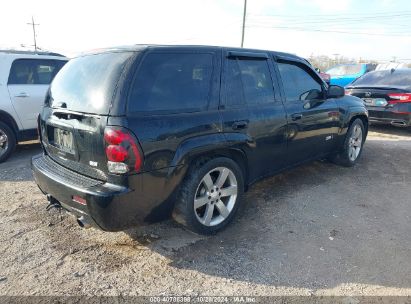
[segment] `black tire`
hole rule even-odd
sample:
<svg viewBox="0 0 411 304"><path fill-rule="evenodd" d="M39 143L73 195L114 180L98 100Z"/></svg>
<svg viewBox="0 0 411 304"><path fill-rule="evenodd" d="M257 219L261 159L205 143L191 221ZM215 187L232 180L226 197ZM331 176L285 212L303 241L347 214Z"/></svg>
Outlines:
<svg viewBox="0 0 411 304"><path fill-rule="evenodd" d="M361 119L357 118L351 124L348 130L342 147L340 151L330 157L330 160L336 164L347 167L351 167L355 165L360 157L362 153L363 149L363 145L365 141L365 135L366 137L365 129L364 125ZM359 152L355 159L350 158L350 139L352 138L354 130L358 126L361 130L362 134L362 138Z"/></svg>
<svg viewBox="0 0 411 304"><path fill-rule="evenodd" d="M4 133L7 137L7 142L5 143L0 143L0 163L5 161L11 154L14 150L16 146L16 137L12 129L7 125L2 122L0 122L0 135L1 137ZM8 146L4 149L2 148L6 146Z"/></svg>
<svg viewBox="0 0 411 304"><path fill-rule="evenodd" d="M242 171L238 165L231 159L223 157L207 160L199 161L192 165L182 183L173 213L173 217L176 221L185 226L192 231L200 234L209 235L220 231L230 223L238 210L242 201L242 197L244 192L244 181ZM210 202L216 206L212 208L212 217L216 214L216 218L223 219L222 222L212 226L206 225L200 221L198 214L203 207L200 207L195 210L194 205L195 198L200 187L206 188L202 181L211 171L210 177L215 178L214 186L218 184L215 175L220 173L217 168L228 168L234 176L237 184L237 192L234 204L227 217L224 218L216 202L221 198L216 197L217 200ZM227 200L223 203L228 207L231 196L226 196ZM204 219L206 214L209 203L204 206ZM221 195L221 192L224 186L220 186L222 188L213 194L218 196L217 192ZM211 199L206 193L202 198ZM226 180L232 179L232 174ZM225 198L221 197L222 202Z"/></svg>

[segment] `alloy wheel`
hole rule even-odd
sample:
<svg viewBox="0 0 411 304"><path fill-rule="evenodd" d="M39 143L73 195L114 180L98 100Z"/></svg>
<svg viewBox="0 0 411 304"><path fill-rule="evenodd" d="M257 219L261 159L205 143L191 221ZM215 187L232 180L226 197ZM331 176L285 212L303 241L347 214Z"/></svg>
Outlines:
<svg viewBox="0 0 411 304"><path fill-rule="evenodd" d="M218 225L228 218L234 208L237 199L238 191L238 187L237 180L232 170L225 167L217 167L206 174L202 179L197 188L194 200L194 210L198 221L205 226L214 226Z"/></svg>
<svg viewBox="0 0 411 304"><path fill-rule="evenodd" d="M353 130L349 139L348 152L348 156L350 160L354 162L356 160L360 153L362 146L363 137L362 133L362 129L360 125L356 124L353 129Z"/></svg>
<svg viewBox="0 0 411 304"><path fill-rule="evenodd" d="M5 132L1 129L0 130L0 156L2 156L7 151L8 147L8 138Z"/></svg>

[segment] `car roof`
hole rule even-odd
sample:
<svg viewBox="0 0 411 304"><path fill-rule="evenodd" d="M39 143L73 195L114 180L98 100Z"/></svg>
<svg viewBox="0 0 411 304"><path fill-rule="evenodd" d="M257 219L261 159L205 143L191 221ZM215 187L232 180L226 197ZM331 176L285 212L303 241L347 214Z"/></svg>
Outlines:
<svg viewBox="0 0 411 304"><path fill-rule="evenodd" d="M300 57L293 54L283 52L271 51L272 50L257 49L239 48L233 47L211 46L205 45L171 45L139 44L134 45L118 46L117 47L105 48L92 50L81 54L78 56L80 57L84 55L95 54L110 52L121 52L130 51L137 52L149 49L174 50L194 50L198 51L202 50L205 51L209 51L223 49L228 49L233 51L244 52L267 52L271 53L275 55L297 59L304 60L304 59Z"/></svg>
<svg viewBox="0 0 411 304"><path fill-rule="evenodd" d="M393 74L391 73L400 74L410 74L411 72L411 68L402 68L396 69L392 68L392 69L381 70L377 70L371 71L368 73L374 74L379 73L384 74Z"/></svg>
<svg viewBox="0 0 411 304"><path fill-rule="evenodd" d="M51 59L57 59L66 60L69 59L65 57L65 56L58 53L50 52L38 52L30 51L10 50L1 50L0 48L0 57L4 57L16 59L19 58L26 58L30 59L34 58Z"/></svg>

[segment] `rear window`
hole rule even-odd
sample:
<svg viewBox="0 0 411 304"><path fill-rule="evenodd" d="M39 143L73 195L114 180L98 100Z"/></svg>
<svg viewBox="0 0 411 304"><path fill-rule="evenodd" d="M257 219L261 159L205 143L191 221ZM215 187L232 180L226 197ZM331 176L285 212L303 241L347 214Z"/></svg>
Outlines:
<svg viewBox="0 0 411 304"><path fill-rule="evenodd" d="M338 76L351 75L360 73L362 69L362 65L360 64L356 64L354 65L342 65L334 67L326 71L326 73L331 75L332 76Z"/></svg>
<svg viewBox="0 0 411 304"><path fill-rule="evenodd" d="M128 101L128 113L143 112L169 113L190 112L199 111L206 108L208 104L213 64L213 55L205 53L151 53L146 56L143 61L134 80Z"/></svg>
<svg viewBox="0 0 411 304"><path fill-rule="evenodd" d="M370 72L364 75L353 82L350 86L375 87L385 87L402 88L406 89L411 88L411 70L396 70L392 72L389 69L388 71L384 70L385 71L376 71Z"/></svg>
<svg viewBox="0 0 411 304"><path fill-rule="evenodd" d="M127 61L134 53L132 52L115 52L111 53L104 53L84 56L70 60L61 70L56 76L50 87L51 101L50 105L53 107L62 107L63 103L65 104L67 109L80 112L99 114L108 114L115 91L118 80Z"/></svg>

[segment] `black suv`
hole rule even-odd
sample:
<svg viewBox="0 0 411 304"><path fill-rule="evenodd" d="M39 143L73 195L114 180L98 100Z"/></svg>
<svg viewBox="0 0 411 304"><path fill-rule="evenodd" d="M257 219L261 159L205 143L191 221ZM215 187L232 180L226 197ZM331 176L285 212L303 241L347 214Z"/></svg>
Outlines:
<svg viewBox="0 0 411 304"><path fill-rule="evenodd" d="M336 85L328 87L305 60L294 55L269 51L202 46L135 46L106 50L84 55L74 59L64 66L52 83L39 119L40 138L45 153L32 158L32 169L36 182L52 204L58 204L73 213L82 227L95 226L107 231L114 231L163 219L172 214L177 221L200 233L209 234L222 229L231 221L239 207L243 193L249 185L262 178L311 160L328 157L345 166L353 166L361 154L368 127L367 111L360 99L352 96L344 96L344 90Z"/></svg>

